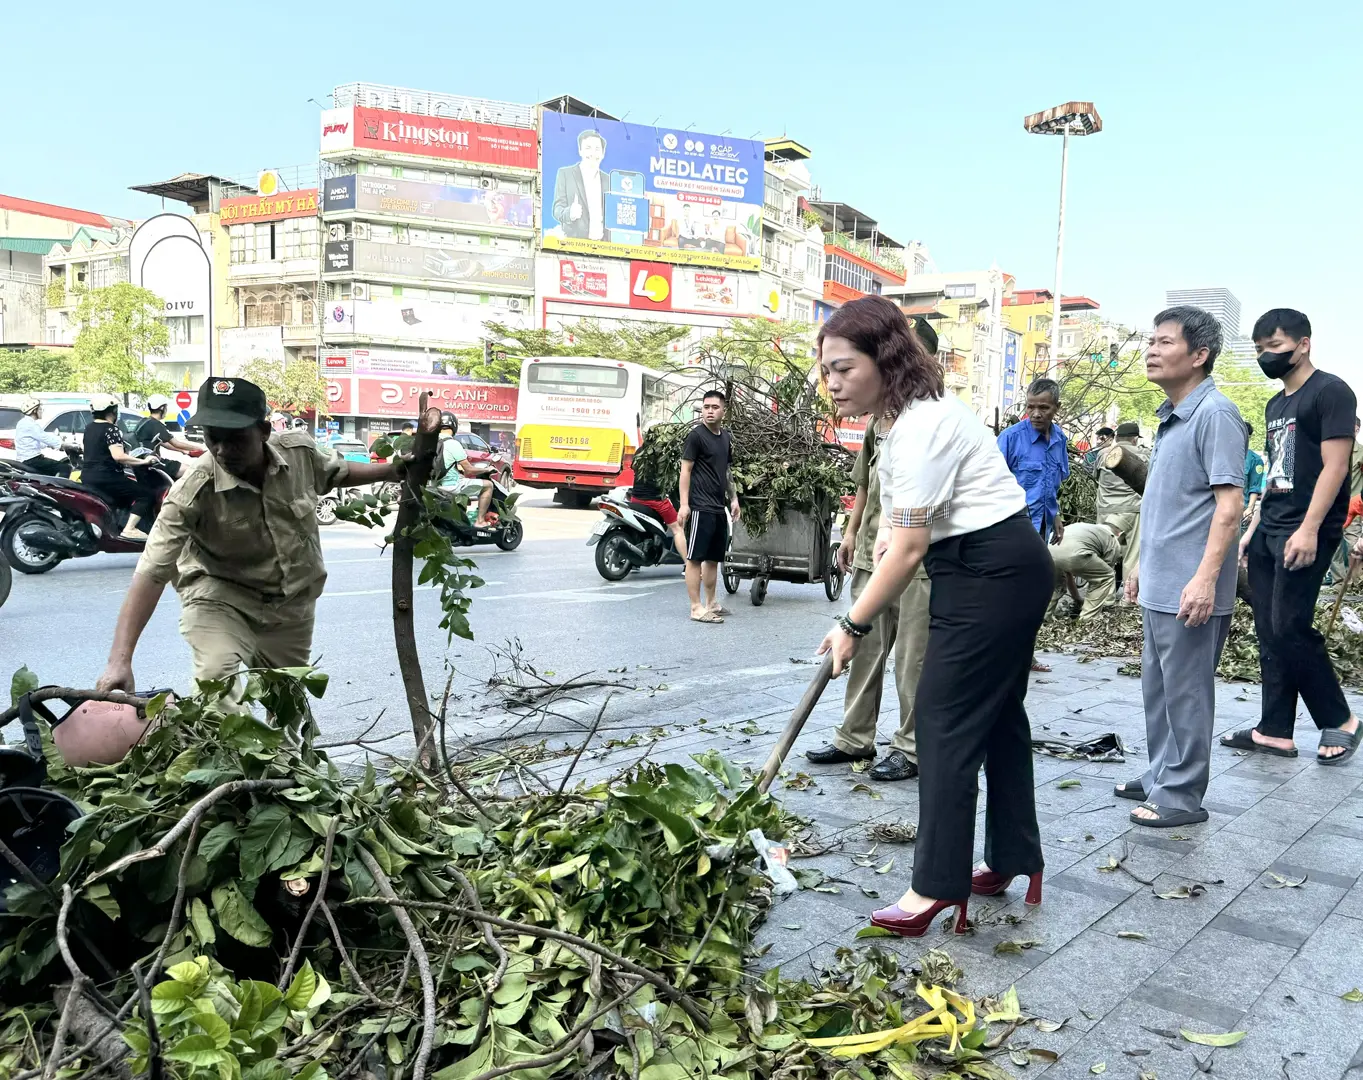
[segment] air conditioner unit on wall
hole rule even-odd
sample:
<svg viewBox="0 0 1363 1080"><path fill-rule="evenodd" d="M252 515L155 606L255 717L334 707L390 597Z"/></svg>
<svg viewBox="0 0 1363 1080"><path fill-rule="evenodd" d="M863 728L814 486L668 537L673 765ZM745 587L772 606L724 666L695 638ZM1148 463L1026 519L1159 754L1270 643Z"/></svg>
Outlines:
<svg viewBox="0 0 1363 1080"><path fill-rule="evenodd" d="M353 226L353 237L358 240L368 240L370 237L370 225L366 222L355 222Z"/></svg>
<svg viewBox="0 0 1363 1080"><path fill-rule="evenodd" d="M485 189L490 189L495 187L496 182L494 178L485 176L479 178L479 187Z"/></svg>
<svg viewBox="0 0 1363 1080"><path fill-rule="evenodd" d="M369 299L368 287L366 283L356 282L352 286L352 298L356 300L365 300Z"/></svg>
<svg viewBox="0 0 1363 1080"><path fill-rule="evenodd" d="M517 297L513 297L507 299L507 309L514 312L522 312L525 308L525 299Z"/></svg>

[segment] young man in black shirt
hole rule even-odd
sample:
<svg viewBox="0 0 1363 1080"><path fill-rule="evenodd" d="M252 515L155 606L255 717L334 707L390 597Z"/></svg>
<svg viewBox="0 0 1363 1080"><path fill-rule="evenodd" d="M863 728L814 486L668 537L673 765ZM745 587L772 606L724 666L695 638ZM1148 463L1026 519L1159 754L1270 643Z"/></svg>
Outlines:
<svg viewBox="0 0 1363 1080"><path fill-rule="evenodd" d="M176 433L171 432L164 422L170 403L166 395L154 394L147 399L148 417L136 428L135 437L139 446L157 452L164 446L196 456L203 452L203 447L197 447ZM181 472L181 462L171 459L161 459L161 466L173 480L177 480Z"/></svg>
<svg viewBox="0 0 1363 1080"><path fill-rule="evenodd" d="M1303 313L1290 309L1273 309L1257 320L1252 334L1264 375L1281 380L1284 388L1269 401L1265 410L1267 470L1263 495L1240 547L1242 561L1247 559L1260 658L1263 691L1259 726L1221 737L1224 746L1284 756L1297 757L1293 736L1298 695L1321 731L1318 762L1337 766L1352 756L1360 741L1359 720L1352 716L1328 656L1323 636L1313 625L1318 594L1333 551L1340 545L1349 499L1348 477L1354 439L1355 395L1339 377L1314 368L1311 357L1311 324Z"/></svg>
<svg viewBox="0 0 1363 1080"><path fill-rule="evenodd" d="M731 434L721 426L727 403L725 393L713 388L703 396L701 413L702 423L692 429L683 445L680 478L680 505L678 517L686 539L686 578L692 621L712 624L721 623L728 611L719 605L716 595L718 566L727 553L730 521L738 518L739 506L729 473L732 457ZM702 583L706 596L702 603Z"/></svg>
<svg viewBox="0 0 1363 1080"><path fill-rule="evenodd" d="M130 507L131 513L120 535L125 539L146 540L149 534L139 527L143 524L150 526L155 506L155 489L146 483L131 479L124 472L125 467L140 469L154 463L154 458L134 458L128 453L117 424L118 404L116 399L106 394L91 395L92 422L84 430L81 482L92 488L114 507Z"/></svg>

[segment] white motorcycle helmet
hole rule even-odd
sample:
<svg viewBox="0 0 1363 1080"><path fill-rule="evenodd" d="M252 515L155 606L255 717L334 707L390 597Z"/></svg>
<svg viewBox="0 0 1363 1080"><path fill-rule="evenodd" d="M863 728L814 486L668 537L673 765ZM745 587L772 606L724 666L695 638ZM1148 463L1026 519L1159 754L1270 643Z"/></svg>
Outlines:
<svg viewBox="0 0 1363 1080"><path fill-rule="evenodd" d="M90 395L89 402L93 414L98 415L118 406L119 402L114 396L106 393L95 393Z"/></svg>
<svg viewBox="0 0 1363 1080"><path fill-rule="evenodd" d="M36 415L41 407L41 401L36 396L28 395L22 399L20 407L23 415Z"/></svg>
<svg viewBox="0 0 1363 1080"><path fill-rule="evenodd" d="M152 413L169 408L170 400L167 396L160 394L154 394L146 399L146 407L148 412Z"/></svg>

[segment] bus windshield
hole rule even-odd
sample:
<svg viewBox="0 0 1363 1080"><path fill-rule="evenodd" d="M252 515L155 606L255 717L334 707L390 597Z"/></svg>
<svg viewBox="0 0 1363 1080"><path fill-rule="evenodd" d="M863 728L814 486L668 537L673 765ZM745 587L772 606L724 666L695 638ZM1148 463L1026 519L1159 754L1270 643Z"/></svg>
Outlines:
<svg viewBox="0 0 1363 1080"><path fill-rule="evenodd" d="M629 384L629 371L623 368L564 363L541 363L529 366L526 388L535 394L586 395L605 398L624 398Z"/></svg>

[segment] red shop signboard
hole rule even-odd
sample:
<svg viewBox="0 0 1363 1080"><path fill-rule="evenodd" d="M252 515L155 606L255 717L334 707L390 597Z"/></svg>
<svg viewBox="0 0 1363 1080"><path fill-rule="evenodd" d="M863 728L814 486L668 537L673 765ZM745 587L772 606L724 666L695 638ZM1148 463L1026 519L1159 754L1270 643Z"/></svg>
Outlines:
<svg viewBox="0 0 1363 1080"><path fill-rule="evenodd" d="M359 388L356 415L416 419L418 412L420 395L424 390L430 394L429 406L450 411L462 420L483 423L513 423L516 416L517 387L504 385L449 381L424 385L410 379L392 379L362 376L358 378Z"/></svg>
<svg viewBox="0 0 1363 1080"><path fill-rule="evenodd" d="M353 141L355 147L477 163L532 169L539 167L536 131L530 129L488 124L437 116L426 116L357 106L354 110L355 118Z"/></svg>

